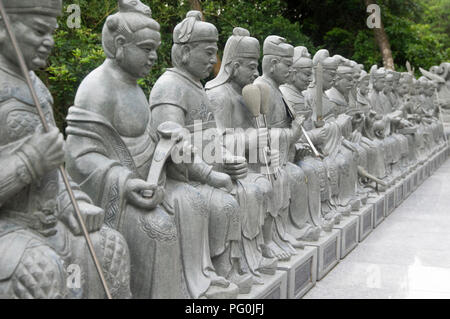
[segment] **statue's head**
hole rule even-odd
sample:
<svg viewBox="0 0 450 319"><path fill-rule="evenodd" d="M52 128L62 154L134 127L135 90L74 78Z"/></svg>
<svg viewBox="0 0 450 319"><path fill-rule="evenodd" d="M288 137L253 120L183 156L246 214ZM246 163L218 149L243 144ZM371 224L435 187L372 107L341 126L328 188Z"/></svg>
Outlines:
<svg viewBox="0 0 450 319"><path fill-rule="evenodd" d="M281 85L287 83L289 80L291 69L293 62L294 51L294 47L286 42L286 39L278 36L271 35L266 38L264 42L263 49L263 55L264 55L262 63L263 74L271 78L277 85Z"/></svg>
<svg viewBox="0 0 450 319"><path fill-rule="evenodd" d="M402 73L400 73L399 83L397 89L397 91L400 96L403 96L410 93L411 91L412 82L413 78L411 74L406 72Z"/></svg>
<svg viewBox="0 0 450 319"><path fill-rule="evenodd" d="M354 82L354 69L351 65L348 60L343 58L339 56L334 56L339 62L336 72L336 77L334 83L334 87L342 94L347 95L353 87Z"/></svg>
<svg viewBox="0 0 450 319"><path fill-rule="evenodd" d="M47 64L47 59L54 45L53 34L57 27L57 17L62 14L62 0L3 0L3 4L11 22L13 31L24 56L25 62L29 70L35 70L40 68L44 68ZM2 19L0 17L0 39L1 55L12 65L18 67L18 60Z"/></svg>
<svg viewBox="0 0 450 319"><path fill-rule="evenodd" d="M392 73L390 72L386 72L385 79L385 86L383 91L386 93L391 93L393 90L394 81L394 77Z"/></svg>
<svg viewBox="0 0 450 319"><path fill-rule="evenodd" d="M361 94L365 96L366 95L369 93L369 83L370 77L368 73L366 71L362 70L362 71L360 74L358 81L358 87Z"/></svg>
<svg viewBox="0 0 450 319"><path fill-rule="evenodd" d="M172 61L173 65L191 75L194 79L199 80L206 79L210 74L214 66L217 62L217 50L218 32L215 26L210 23L203 22L201 12L197 11L189 11L184 20L175 27L173 34Z"/></svg>
<svg viewBox="0 0 450 319"><path fill-rule="evenodd" d="M259 41L255 38L251 37L249 31L243 28L236 27L238 28L234 28L232 36L228 39L226 43L222 60L221 68L216 78L206 84L206 88L209 89L216 87L230 81L236 84L241 88L249 84L253 83L255 79L259 76L258 67L258 62L260 55L260 46Z"/></svg>
<svg viewBox="0 0 450 319"><path fill-rule="evenodd" d="M160 28L159 24L148 15L140 12L128 11L124 12L121 11L108 17L104 25L102 33L102 42L104 51L108 59L115 60L122 70L129 74L132 78L139 79L147 76L157 59L157 50L161 43Z"/></svg>
<svg viewBox="0 0 450 319"><path fill-rule="evenodd" d="M310 55L306 47L300 46L294 48L294 55L293 60L292 71L290 79L290 83L297 88L300 92L307 89L309 85L313 79L313 63Z"/></svg>
<svg viewBox="0 0 450 319"><path fill-rule="evenodd" d="M338 65L338 61L334 58L329 56L329 52L325 49L320 49L322 50L317 51L313 58L313 66L315 70L320 62L323 68L323 90L325 91L333 87L336 76L336 72ZM315 77L315 71L314 74Z"/></svg>
<svg viewBox="0 0 450 319"><path fill-rule="evenodd" d="M424 93L424 86L423 84L424 82L418 79L414 79L413 84L414 82L414 87L415 93L416 95L420 95Z"/></svg>
<svg viewBox="0 0 450 319"><path fill-rule="evenodd" d="M375 65L373 66L372 66L370 74L373 88L376 92L380 92L384 90L385 86L385 80L386 72L384 68L380 68L380 69Z"/></svg>
<svg viewBox="0 0 450 319"><path fill-rule="evenodd" d="M432 96L434 93L434 88L431 81L427 78L424 76L423 76L419 78L419 82L421 85L422 90L422 94L426 95L427 96Z"/></svg>

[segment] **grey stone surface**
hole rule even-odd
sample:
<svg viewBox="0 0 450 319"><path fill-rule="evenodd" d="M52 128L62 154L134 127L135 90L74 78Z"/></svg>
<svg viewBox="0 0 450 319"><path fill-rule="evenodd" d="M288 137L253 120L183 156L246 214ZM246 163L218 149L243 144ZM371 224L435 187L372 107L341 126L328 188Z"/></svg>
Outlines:
<svg viewBox="0 0 450 319"><path fill-rule="evenodd" d="M32 83L42 107L49 129L45 134L29 89L21 71L16 54L3 24L1 36L2 48L0 55L0 118L2 122L0 134L1 164L0 181L0 298L22 299L41 298L102 298L106 296L88 250L67 191L57 168L64 162L63 138L56 126L53 115L53 100L49 91L33 71L46 65L46 60L54 45L52 35L57 26L57 16L61 15L62 1L38 1L7 1L2 1L12 22L12 28L30 74ZM104 210L94 205L90 197L74 182L69 180L111 293L114 298L127 298L131 297L129 280L130 266L127 244L119 233L103 225ZM79 277L73 286L67 285L69 273L77 268ZM33 30L38 25L46 25L45 31L38 33Z"/></svg>

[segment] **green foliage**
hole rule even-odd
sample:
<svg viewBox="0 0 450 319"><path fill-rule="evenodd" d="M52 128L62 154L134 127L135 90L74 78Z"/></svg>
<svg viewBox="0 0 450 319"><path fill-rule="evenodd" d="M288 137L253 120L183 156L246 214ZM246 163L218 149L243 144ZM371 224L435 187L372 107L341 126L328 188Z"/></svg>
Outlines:
<svg viewBox="0 0 450 319"><path fill-rule="evenodd" d="M232 0L205 0L201 3L206 20L216 25L219 31L219 55L221 57L223 48L234 27L239 26L246 28L262 43L267 36L273 34L283 36L292 44L306 46L313 55L320 48L328 48L331 54L339 54L364 64L367 70L374 64L382 65L382 58L372 32L366 25L367 14L363 0L304 0L300 2L291 2L280 0L260 0L254 1ZM67 12L58 20L59 28L54 36L56 44L47 69L38 73L50 89L55 99L55 115L58 125L63 129L67 110L73 103L76 91L83 78L105 60L101 44L101 31L107 16L117 11L117 0L73 0L66 1L65 11L70 3L79 4L81 9L81 29L69 29L66 22L71 12ZM406 61L410 61L417 71L419 66L428 68L450 58L450 0L378 0L382 13L383 22L391 44L394 60L398 69L403 70ZM148 96L154 82L171 64L172 33L174 26L182 20L190 9L190 1L180 0L141 0L152 8L154 18L161 24L162 44L158 51L159 58L150 75L139 82Z"/></svg>

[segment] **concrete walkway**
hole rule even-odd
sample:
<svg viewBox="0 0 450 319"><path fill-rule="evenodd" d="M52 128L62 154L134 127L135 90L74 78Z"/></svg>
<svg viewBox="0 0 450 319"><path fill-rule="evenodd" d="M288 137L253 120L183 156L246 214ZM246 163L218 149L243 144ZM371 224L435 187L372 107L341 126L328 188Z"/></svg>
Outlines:
<svg viewBox="0 0 450 319"><path fill-rule="evenodd" d="M422 298L450 298L450 160L447 160L433 175L426 180L389 216L361 243L304 297L305 299L336 298L343 299L362 298L381 299Z"/></svg>

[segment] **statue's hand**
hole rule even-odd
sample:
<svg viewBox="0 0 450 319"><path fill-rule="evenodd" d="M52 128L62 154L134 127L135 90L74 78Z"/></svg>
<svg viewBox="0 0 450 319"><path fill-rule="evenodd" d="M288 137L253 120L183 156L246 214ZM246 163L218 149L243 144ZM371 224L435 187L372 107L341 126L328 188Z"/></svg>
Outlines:
<svg viewBox="0 0 450 319"><path fill-rule="evenodd" d="M239 156L230 156L226 158L225 157L224 166L224 172L229 175L232 179L236 180L237 179L242 179L246 177L248 173L248 166L246 158Z"/></svg>
<svg viewBox="0 0 450 319"><path fill-rule="evenodd" d="M129 203L138 207L149 210L154 209L157 205L161 204L164 199L164 188L150 184L145 181L141 179L129 179L126 185L126 198Z"/></svg>
<svg viewBox="0 0 450 319"><path fill-rule="evenodd" d="M84 221L87 231L90 233L100 230L104 222L104 210L101 208L88 203L83 201L79 201L78 203L80 210L81 215ZM82 235L82 231L78 221L73 212L73 209L68 209L64 214L61 219L68 226L72 233L76 236Z"/></svg>
<svg viewBox="0 0 450 319"><path fill-rule="evenodd" d="M305 120L305 117L302 115L298 116L292 121L292 128L294 139L294 140L298 140L302 134L302 126Z"/></svg>
<svg viewBox="0 0 450 319"><path fill-rule="evenodd" d="M207 184L213 187L218 188L225 188L230 194L233 190L233 185L231 177L229 175L219 172L215 171L211 171L207 179Z"/></svg>
<svg viewBox="0 0 450 319"><path fill-rule="evenodd" d="M55 169L64 163L64 158L65 154L64 147L64 140L63 136L56 127L51 127L48 133L44 133L41 128L36 131L22 148L24 152L29 158L35 172L37 176L42 176L46 173Z"/></svg>

